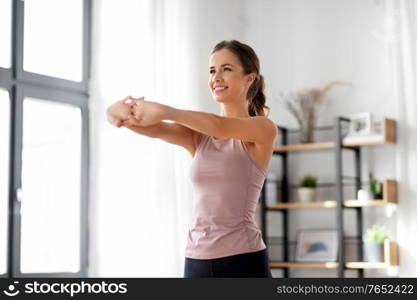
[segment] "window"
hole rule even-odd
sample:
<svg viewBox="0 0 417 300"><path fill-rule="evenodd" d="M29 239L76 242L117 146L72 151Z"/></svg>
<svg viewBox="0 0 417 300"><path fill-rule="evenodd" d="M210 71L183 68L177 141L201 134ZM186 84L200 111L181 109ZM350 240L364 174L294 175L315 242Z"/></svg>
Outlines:
<svg viewBox="0 0 417 300"><path fill-rule="evenodd" d="M0 0L0 46L1 44L0 51L0 67L7 68L11 68L11 27L12 5L12 0Z"/></svg>
<svg viewBox="0 0 417 300"><path fill-rule="evenodd" d="M21 210L22 223L21 228L21 273L56 272L79 272L80 250L80 193L81 139L81 113L79 108L66 104L25 97L23 109L23 140L22 163L22 184L23 196Z"/></svg>
<svg viewBox="0 0 417 300"><path fill-rule="evenodd" d="M9 144L10 130L10 104L9 95L7 91L0 89L0 146L1 144L0 153L0 274L5 274L7 269L7 253L8 217L8 211L9 171L9 150L10 142Z"/></svg>
<svg viewBox="0 0 417 300"><path fill-rule="evenodd" d="M83 9L83 0L32 0L30 1L25 1L24 10L24 44L23 69L30 72L76 81L82 81L82 57Z"/></svg>
<svg viewBox="0 0 417 300"><path fill-rule="evenodd" d="M28 1L0 0L0 277L86 277L88 261L87 251L88 181L88 127L88 90L91 31L91 0L32 0ZM15 225L10 229L9 220Z"/></svg>

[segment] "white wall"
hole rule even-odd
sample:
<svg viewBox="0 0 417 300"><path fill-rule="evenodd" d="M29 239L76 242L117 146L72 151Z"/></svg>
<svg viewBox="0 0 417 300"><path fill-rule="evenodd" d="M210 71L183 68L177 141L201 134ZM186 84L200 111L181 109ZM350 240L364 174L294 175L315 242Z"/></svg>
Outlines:
<svg viewBox="0 0 417 300"><path fill-rule="evenodd" d="M203 111L218 112L217 104L212 101L206 86L207 74L205 73L208 55L215 43L223 39L237 39L247 43L255 49L261 61L262 72L266 79L268 100L267 104L271 107L270 118L279 125L294 128L296 124L293 118L276 100L280 91L296 91L311 88L321 87L334 80L348 82L348 86L334 88L329 94L331 101L329 107L321 114L318 125L331 125L335 116L367 111L372 111L376 116L396 118L396 104L393 100L393 90L387 41L383 39L384 27L384 11L380 1L364 0L347 1L343 0L321 0L317 1L301 0L248 0L244 1L199 1L195 4L196 12L194 23L201 42L197 47L196 74L201 91L198 100ZM332 152L292 153L290 159L290 182L295 183L307 171L317 172L320 182L334 182L334 156ZM362 179L366 180L370 170L380 179L395 178L395 160L386 158L395 156L396 145L362 149ZM296 229L307 228L335 228L335 215L329 210L307 211L291 212L291 227ZM384 209L380 208L365 209L364 219L364 229L374 223L386 224L392 239L396 238L396 223L401 216L386 217ZM291 272L293 276L315 276L319 271L322 276L336 276L336 271L298 269ZM280 235L281 224L279 212L269 218L268 234L275 236ZM350 236L355 234L355 216L353 212L346 212L345 219L347 228L346 234ZM353 155L344 150L344 174L353 175ZM269 171L280 174L280 158L274 157ZM321 190L321 198L335 199L333 190ZM367 271L367 276L388 276L384 271ZM346 197L354 198L353 189L346 189ZM355 276L357 272L349 271L346 276ZM401 265L409 262L400 259ZM295 240L295 230L290 237Z"/></svg>
<svg viewBox="0 0 417 300"><path fill-rule="evenodd" d="M194 77L196 80L189 84L197 84L199 88L199 92L195 95L201 109L208 112L216 113L220 113L219 105L212 99L207 83L209 73L208 64L209 56L212 50L217 43L223 40L238 39L242 39L246 24L243 18L244 1L238 0L233 0L223 1L219 0L205 1L190 1L190 11L191 19L190 24L193 24L193 39L197 41L195 48L195 57L192 58L195 65L195 72Z"/></svg>
<svg viewBox="0 0 417 300"><path fill-rule="evenodd" d="M301 89L321 87L333 80L344 81L352 85L344 87L337 87L328 94L332 101L327 110L321 115L318 125L331 125L335 115L346 115L357 112L371 111L378 116L397 118L397 104L393 100L394 89L392 83L388 46L384 38L384 13L381 1L365 0L232 0L225 1L216 0L189 0L190 22L193 26L189 31L196 43L190 51L190 60L194 67L191 75L192 81L184 77L184 86L193 85L197 87L193 93L196 109L208 112L220 113L218 104L212 99L207 86L208 72L208 57L215 44L223 39L236 39L247 43L255 49L261 61L261 68L267 84L267 103L271 108L270 118L279 125L295 128L296 124L293 118L276 100L280 91L297 91ZM294 183L307 171L315 171L322 182L334 182L334 155L330 152L290 154L290 181ZM379 179L396 178L395 154L397 145L363 149L363 179L366 180L368 171L372 170ZM310 211L291 212L291 228L328 228L335 227L334 213L324 210ZM391 238L396 239L397 222L401 222L401 215L386 219L383 209L374 208L365 210L365 227L377 221L389 226ZM319 276L336 276L334 271L298 269L292 272L293 276L315 276L320 272ZM279 215L276 214L269 219L268 233L273 236L280 235L279 229L281 225ZM348 212L345 216L347 228L346 235L353 235L355 230L354 214ZM344 164L344 174L353 175L352 155L345 151ZM271 163L270 172L280 174L280 160L275 156ZM411 256L400 258L401 266L416 265ZM324 190L320 196L324 198L334 198L331 190ZM407 212L408 203L400 196L401 211ZM368 272L368 276L386 276L385 271L379 272ZM417 270L408 268L407 276L417 276ZM351 191L347 190L347 197L353 197ZM355 272L350 272L349 276L356 276ZM279 272L274 271L278 277Z"/></svg>
<svg viewBox="0 0 417 300"><path fill-rule="evenodd" d="M321 115L318 125L332 125L334 116L366 111L372 111L375 115L395 118L396 114L388 55L388 44L378 34L383 29L384 19L384 11L377 1L357 1L330 0L310 1L306 0L290 1L275 1L271 0L257 1L246 0L245 17L247 24L244 39L255 48L261 60L268 86L269 104L272 108L270 118L280 125L295 128L296 124L293 118L276 100L280 91L303 90L309 88L321 87L334 80L348 82L350 86L336 88L329 93L330 105ZM290 153L290 182L294 183L307 172L315 172L321 182L334 182L334 154L330 152ZM362 179L366 181L369 169L380 179L395 178L395 161L385 157L394 157L395 145L372 148L364 148L362 152L363 160ZM291 229L311 228L336 228L335 215L329 210L290 211ZM391 238L396 239L396 216L386 219L384 209L364 209L364 229L374 223L382 223L388 227ZM292 276L334 276L336 272L323 270L293 269ZM269 219L268 233L273 236L280 235L281 220L279 213L274 213ZM354 211L345 212L346 235L351 236L356 235L355 216ZM353 175L353 155L344 150L344 174ZM274 157L270 171L280 174L280 157ZM322 199L334 199L333 190L320 189ZM386 276L385 272L368 271L367 276ZM346 189L345 197L354 198L353 189ZM355 276L355 272L349 271L346 276ZM295 229L291 234L291 239L295 241Z"/></svg>

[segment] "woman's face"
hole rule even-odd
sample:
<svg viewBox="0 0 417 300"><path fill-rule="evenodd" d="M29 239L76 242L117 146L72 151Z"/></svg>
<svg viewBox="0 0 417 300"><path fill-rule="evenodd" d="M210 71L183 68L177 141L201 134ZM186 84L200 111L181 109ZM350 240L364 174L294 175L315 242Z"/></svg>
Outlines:
<svg viewBox="0 0 417 300"><path fill-rule="evenodd" d="M226 102L235 101L238 99L246 100L247 91L254 78L255 73L248 74L244 74L244 71L237 57L228 49L222 49L215 52L209 57L209 76L208 85L213 97L213 99L219 102Z"/></svg>

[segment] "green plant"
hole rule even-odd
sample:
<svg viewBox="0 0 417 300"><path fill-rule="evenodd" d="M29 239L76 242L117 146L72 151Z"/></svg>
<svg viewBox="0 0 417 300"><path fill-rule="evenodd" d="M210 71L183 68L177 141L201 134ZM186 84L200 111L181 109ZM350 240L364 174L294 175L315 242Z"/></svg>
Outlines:
<svg viewBox="0 0 417 300"><path fill-rule="evenodd" d="M317 177L311 175L307 175L303 177L302 177L299 183L299 186L302 187L316 187L317 183Z"/></svg>
<svg viewBox="0 0 417 300"><path fill-rule="evenodd" d="M369 176L369 191L373 197L375 199L382 198L382 182L377 181L374 177L372 173L370 171Z"/></svg>
<svg viewBox="0 0 417 300"><path fill-rule="evenodd" d="M383 243L385 239L389 238L388 237L384 227L376 224L369 228L368 229L364 235L363 240L366 242Z"/></svg>

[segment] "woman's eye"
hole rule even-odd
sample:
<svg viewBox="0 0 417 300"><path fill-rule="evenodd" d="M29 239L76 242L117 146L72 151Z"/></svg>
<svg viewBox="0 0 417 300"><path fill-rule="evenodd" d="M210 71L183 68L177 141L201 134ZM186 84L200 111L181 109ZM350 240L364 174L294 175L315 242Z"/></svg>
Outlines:
<svg viewBox="0 0 417 300"><path fill-rule="evenodd" d="M227 67L223 69L224 71L229 70L227 71L232 71L232 69ZM210 70L209 73L211 74L215 72L214 70Z"/></svg>

